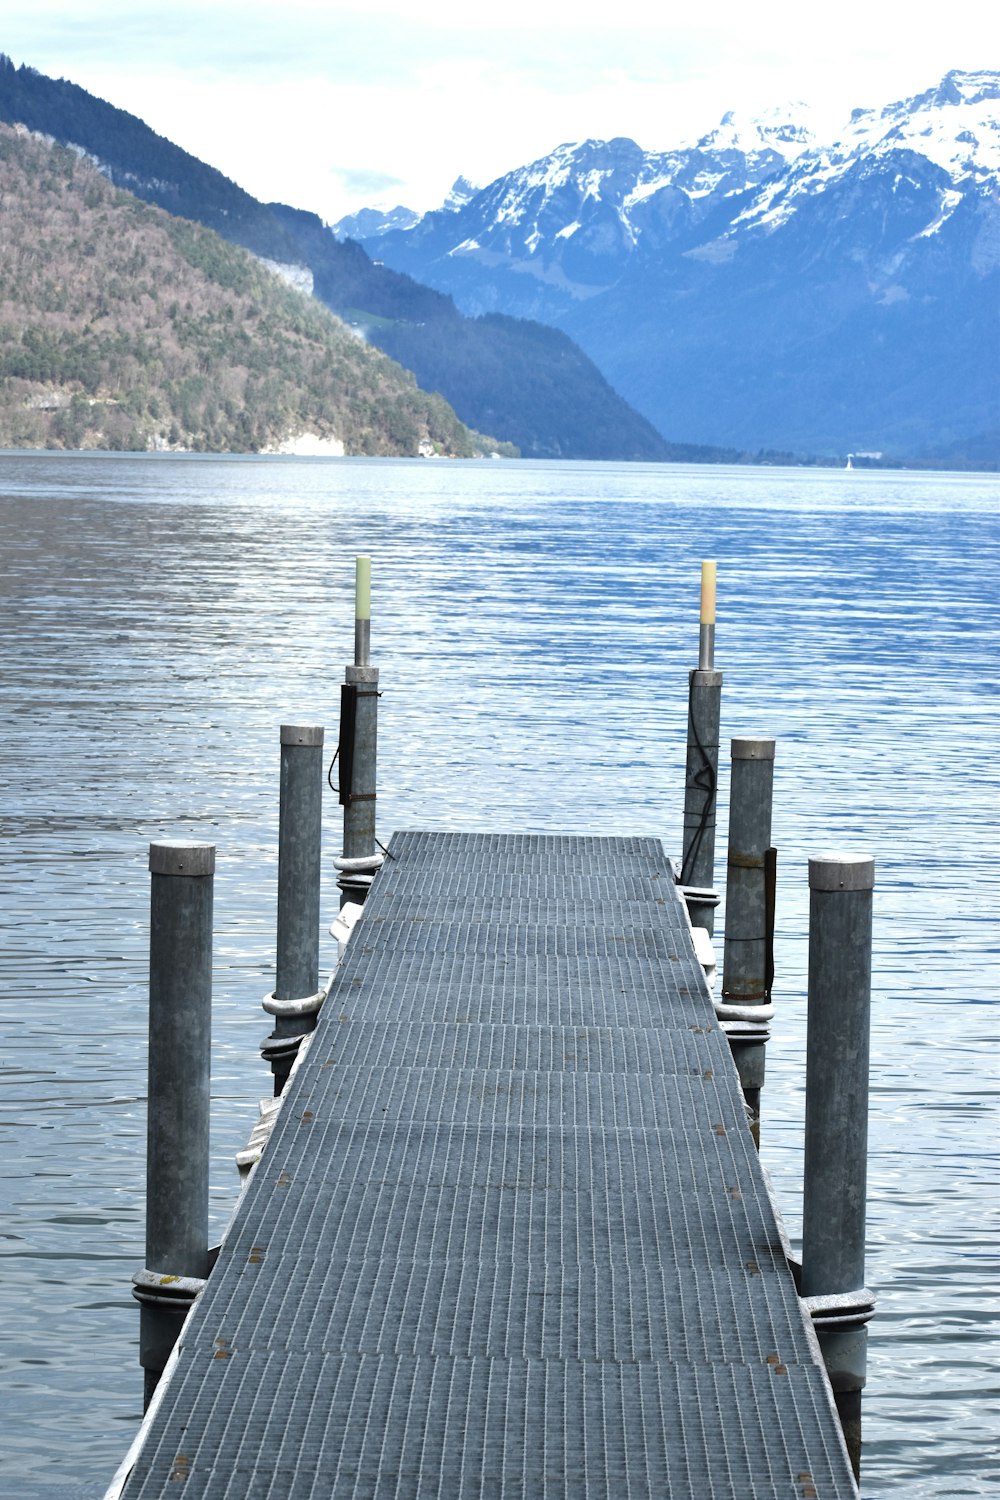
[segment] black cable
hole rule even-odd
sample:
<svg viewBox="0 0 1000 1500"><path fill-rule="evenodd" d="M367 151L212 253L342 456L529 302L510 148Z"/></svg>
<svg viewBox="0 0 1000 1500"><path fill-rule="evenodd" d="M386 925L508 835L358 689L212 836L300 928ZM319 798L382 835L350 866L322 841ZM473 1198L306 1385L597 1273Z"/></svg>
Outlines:
<svg viewBox="0 0 1000 1500"><path fill-rule="evenodd" d="M694 672L689 677L689 689L688 718L696 748L701 756L702 764L692 779L693 785L707 794L696 831L683 861L679 882L682 886L688 884L691 871L697 859L707 828L709 819L714 809L717 789L717 771L699 737L695 717L692 711L694 680Z"/></svg>

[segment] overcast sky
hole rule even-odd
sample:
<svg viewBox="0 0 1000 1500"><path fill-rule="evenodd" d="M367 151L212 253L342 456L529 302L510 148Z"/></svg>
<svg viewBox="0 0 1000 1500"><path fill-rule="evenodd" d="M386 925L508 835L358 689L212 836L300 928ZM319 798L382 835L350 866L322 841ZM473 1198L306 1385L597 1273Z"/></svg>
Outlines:
<svg viewBox="0 0 1000 1500"><path fill-rule="evenodd" d="M751 114L801 98L833 121L845 120L854 106L880 105L930 87L949 69L1000 67L1000 7L992 0L949 0L926 21L899 0L840 0L836 6L811 6L800 0L717 0L684 6L682 19L646 0L504 0L487 8L469 0L152 0L9 0L0 32L0 50L53 76L67 78L147 121L153 128L230 176L255 196L313 210L329 222L363 205L433 208L460 172L481 185L567 141L626 135L653 151L698 138L731 109Z"/></svg>

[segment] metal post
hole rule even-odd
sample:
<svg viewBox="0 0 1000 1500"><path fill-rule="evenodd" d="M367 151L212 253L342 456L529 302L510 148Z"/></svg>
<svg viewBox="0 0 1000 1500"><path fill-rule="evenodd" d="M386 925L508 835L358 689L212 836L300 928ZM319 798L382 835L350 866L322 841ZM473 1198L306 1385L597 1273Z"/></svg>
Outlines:
<svg viewBox="0 0 1000 1500"><path fill-rule="evenodd" d="M775 740L768 738L739 738L731 740L731 775L722 996L716 1004L717 1015L729 1038L746 1101L752 1113L751 1130L759 1146L760 1094L764 1079L765 1044L769 1036L768 1024L773 1014L770 967L771 943L767 881L767 854L770 846Z"/></svg>
<svg viewBox="0 0 1000 1500"><path fill-rule="evenodd" d="M714 920L718 897L714 887L714 867L719 740L722 676L721 671L697 669L690 673L682 864L679 884L689 889L685 897L693 925L706 928L710 935L714 932Z"/></svg>
<svg viewBox="0 0 1000 1500"><path fill-rule="evenodd" d="M802 1278L801 1293L812 1316L839 1411L855 1473L859 1475L861 1391L866 1379L867 1321L874 1309L874 1296L865 1286L865 1223L872 921L874 860L868 855L833 854L809 860L810 912Z"/></svg>
<svg viewBox="0 0 1000 1500"><path fill-rule="evenodd" d="M717 786L722 674L714 670L714 657L717 573L715 561L704 561L701 570L699 668L690 673L682 863L679 878L692 924L713 934L715 913L719 898L714 886L714 866Z"/></svg>
<svg viewBox="0 0 1000 1500"><path fill-rule="evenodd" d="M147 1406L191 1303L208 1273L208 1203L213 896L215 845L169 840L150 844L148 865L151 872L146 1240L146 1267L133 1278L133 1292L140 1304L140 1360L145 1372L145 1398Z"/></svg>
<svg viewBox="0 0 1000 1500"><path fill-rule="evenodd" d="M370 558L356 558L355 664L345 669L340 745L340 800L344 807L344 833L343 858L334 862L340 871L341 905L351 902L363 902L383 856L377 852L376 825L377 714L379 670L369 664L370 644Z"/></svg>
<svg viewBox="0 0 1000 1500"><path fill-rule="evenodd" d="M275 1017L275 1026L260 1049L273 1070L275 1096L282 1091L303 1036L313 1029L325 994L319 989L319 946L324 728L320 726L282 725L280 729L281 758L280 771L276 959L275 988L263 1001L265 1010Z"/></svg>

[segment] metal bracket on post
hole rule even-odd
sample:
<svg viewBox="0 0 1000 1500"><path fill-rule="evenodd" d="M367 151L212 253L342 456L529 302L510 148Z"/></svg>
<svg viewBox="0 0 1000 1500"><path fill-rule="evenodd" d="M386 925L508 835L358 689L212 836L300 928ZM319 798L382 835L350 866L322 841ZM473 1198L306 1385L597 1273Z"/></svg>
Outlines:
<svg viewBox="0 0 1000 1500"><path fill-rule="evenodd" d="M718 907L721 901L720 893L714 889L678 884L679 892L687 907L689 915L696 909L710 908L713 910Z"/></svg>
<svg viewBox="0 0 1000 1500"><path fill-rule="evenodd" d="M856 1480L860 1481L861 1428L861 1403L867 1375L867 1323L875 1313L875 1294L866 1287L854 1291L826 1295L804 1296L800 1299L812 1322L835 1401Z"/></svg>
<svg viewBox="0 0 1000 1500"><path fill-rule="evenodd" d="M338 886L342 893L342 907L350 903L361 905L365 900L377 873L384 862L384 856L380 854L349 859L343 856L333 859L334 868L339 872Z"/></svg>
<svg viewBox="0 0 1000 1500"><path fill-rule="evenodd" d="M263 1009L276 1020L276 1029L264 1039L260 1046L261 1056L271 1065L276 1081L276 1095L280 1093L289 1076L292 1065L304 1041L316 1024L316 1019L328 993L325 987L308 997L278 1001L272 992L264 996L262 1002ZM281 1034L278 1028L284 1022L286 1026L285 1034Z"/></svg>

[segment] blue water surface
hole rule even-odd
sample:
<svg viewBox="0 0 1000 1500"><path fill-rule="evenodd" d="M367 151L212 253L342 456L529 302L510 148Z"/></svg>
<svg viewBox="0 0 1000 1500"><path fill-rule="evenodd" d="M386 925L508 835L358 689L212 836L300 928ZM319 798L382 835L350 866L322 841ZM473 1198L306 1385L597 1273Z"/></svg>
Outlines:
<svg viewBox="0 0 1000 1500"><path fill-rule="evenodd" d="M995 476L624 465L0 455L0 631L2 899L0 1326L0 1489L19 1500L101 1496L139 1421L142 1394L130 1276L143 1259L145 1032L149 840L180 835L217 842L211 1215L220 1232L236 1199L235 1155L271 1082L257 1049L270 1024L259 1004L273 982L279 724L324 723L335 742L340 680L352 652L354 554L373 556L373 659L381 667L379 830L418 827L655 834L680 853L687 673L697 660L699 562L719 560L717 663L724 671L723 734L777 737L774 836L779 852L776 1020L763 1103L763 1152L793 1239L800 1223L808 856L839 847L873 852L876 862L868 1281L878 1294L865 1399L864 1495L924 1499L1000 1493L997 1166L998 898L997 737L1000 494ZM338 850L339 808L331 796L326 812L329 852ZM719 812L721 853L727 813L724 773ZM338 904L329 870L323 911Z"/></svg>

